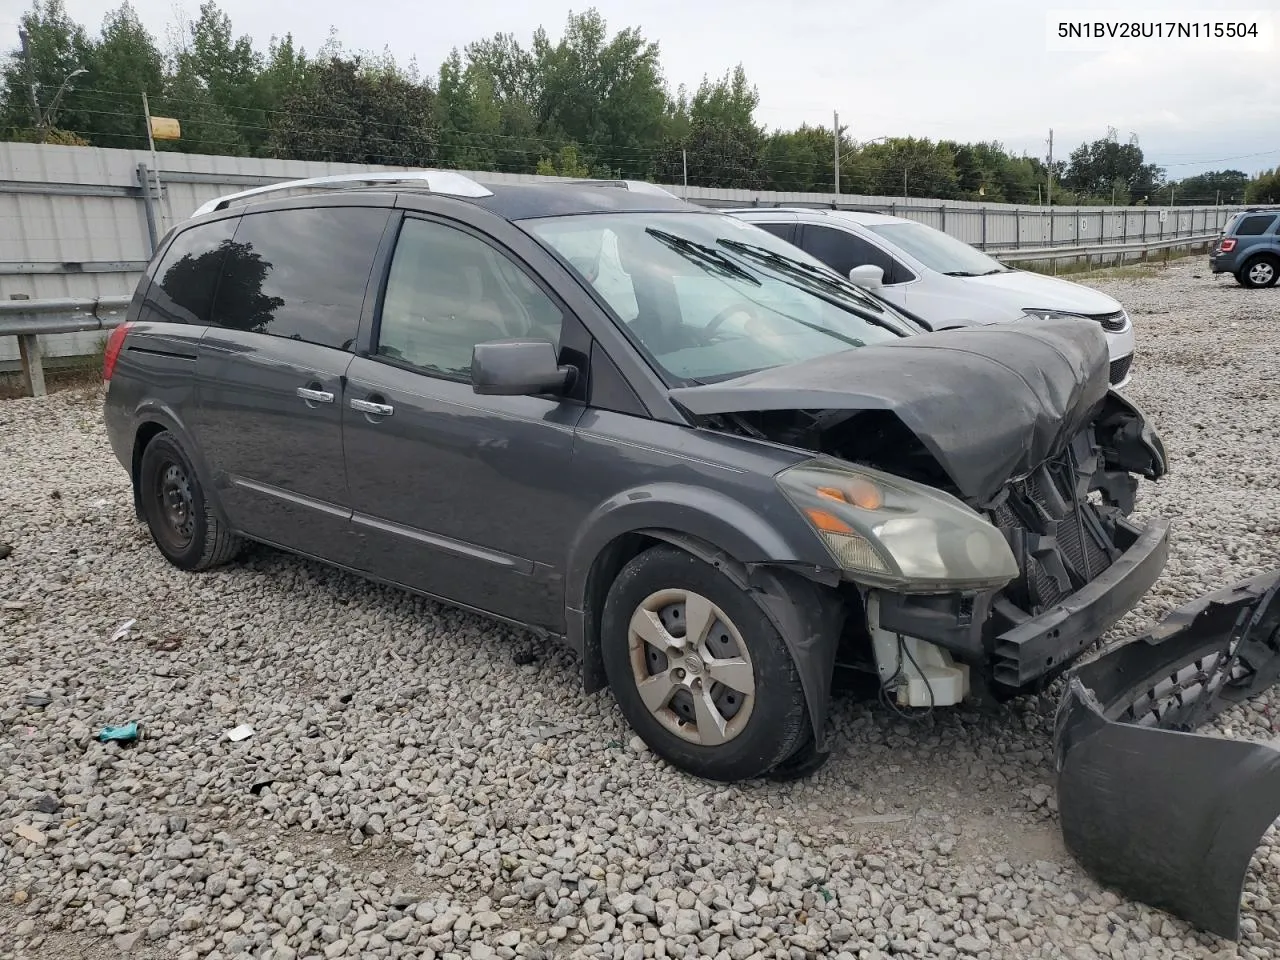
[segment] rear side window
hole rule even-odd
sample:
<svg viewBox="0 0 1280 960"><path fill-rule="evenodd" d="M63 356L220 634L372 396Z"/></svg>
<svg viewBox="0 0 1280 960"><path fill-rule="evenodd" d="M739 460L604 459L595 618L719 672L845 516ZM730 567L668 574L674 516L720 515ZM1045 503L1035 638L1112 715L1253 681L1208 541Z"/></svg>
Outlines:
<svg viewBox="0 0 1280 960"><path fill-rule="evenodd" d="M1275 218L1273 215L1254 215L1244 217L1233 232L1237 236L1256 236L1267 232Z"/></svg>
<svg viewBox="0 0 1280 960"><path fill-rule="evenodd" d="M787 242L794 242L796 224L792 222L768 221L754 222L754 225Z"/></svg>
<svg viewBox="0 0 1280 960"><path fill-rule="evenodd" d="M272 211L243 216L233 239L227 246L212 321L215 326L299 340L341 350L351 350L356 338L362 304L374 260L390 211L346 206Z"/></svg>
<svg viewBox="0 0 1280 960"><path fill-rule="evenodd" d="M157 266L146 294L140 319L146 321L205 325L208 321L225 252L236 230L238 218L230 218L189 228L176 235Z"/></svg>
<svg viewBox="0 0 1280 960"><path fill-rule="evenodd" d="M870 264L880 267L884 272L884 281L886 285L905 282L915 277L909 271L878 247L848 232L830 227L807 224L803 230L801 246L804 250L823 262L845 277L853 267Z"/></svg>

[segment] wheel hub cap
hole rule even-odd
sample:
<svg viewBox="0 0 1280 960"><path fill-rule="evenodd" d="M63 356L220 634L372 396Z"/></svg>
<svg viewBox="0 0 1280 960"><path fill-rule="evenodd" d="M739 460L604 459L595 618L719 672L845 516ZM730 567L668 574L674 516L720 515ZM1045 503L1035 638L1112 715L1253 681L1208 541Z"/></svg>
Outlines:
<svg viewBox="0 0 1280 960"><path fill-rule="evenodd" d="M628 643L635 684L645 706L666 729L690 743L715 747L740 735L750 716L755 702L754 667L741 634L725 612L699 593L671 588L651 594L635 609L630 623Z"/></svg>

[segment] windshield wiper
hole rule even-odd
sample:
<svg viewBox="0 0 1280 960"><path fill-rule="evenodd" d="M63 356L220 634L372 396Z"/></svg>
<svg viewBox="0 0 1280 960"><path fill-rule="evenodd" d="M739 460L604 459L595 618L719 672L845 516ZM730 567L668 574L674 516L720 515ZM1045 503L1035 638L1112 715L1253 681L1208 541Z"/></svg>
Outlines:
<svg viewBox="0 0 1280 960"><path fill-rule="evenodd" d="M969 271L958 270L956 271L947 271L943 272L943 275L953 277L970 278L985 275Z"/></svg>
<svg viewBox="0 0 1280 960"><path fill-rule="evenodd" d="M838 306L854 305L866 309L856 311L864 320L900 336L904 335L903 329L888 321L867 312L886 313L885 308L859 291L851 284L841 281L824 270L790 258L766 248L730 239L720 238L717 242L743 254L763 261L786 276L819 286L832 293L817 293L821 298ZM832 294L838 294L841 299L835 299Z"/></svg>
<svg viewBox="0 0 1280 960"><path fill-rule="evenodd" d="M799 276L838 291L870 309L880 312L884 312L883 308L873 300L861 293L856 287L823 269L789 257L764 247L731 239L721 238L716 242L739 253L752 256L765 261L777 268L794 276Z"/></svg>
<svg viewBox="0 0 1280 960"><path fill-rule="evenodd" d="M676 251L705 266L713 267L737 279L743 279L758 287L762 285L760 280L715 248L654 227L647 227L646 232Z"/></svg>

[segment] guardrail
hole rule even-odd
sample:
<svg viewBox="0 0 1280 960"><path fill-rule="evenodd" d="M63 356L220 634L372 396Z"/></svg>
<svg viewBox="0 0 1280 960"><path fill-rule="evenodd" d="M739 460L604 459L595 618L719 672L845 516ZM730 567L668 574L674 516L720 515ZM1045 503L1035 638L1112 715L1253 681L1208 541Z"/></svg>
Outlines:
<svg viewBox="0 0 1280 960"><path fill-rule="evenodd" d="M1218 232L1165 240L1129 243L1102 243L1072 246L1048 246L1033 248L989 248L985 252L999 260L1025 261L1098 256L1102 258L1114 254L1143 253L1151 251L1210 243L1218 238Z"/></svg>
<svg viewBox="0 0 1280 960"><path fill-rule="evenodd" d="M17 298L0 302L0 337L13 336L17 338L23 375L29 394L38 397L46 394L42 356L39 340L40 334L59 334L111 329L122 323L131 300L129 296L32 300Z"/></svg>

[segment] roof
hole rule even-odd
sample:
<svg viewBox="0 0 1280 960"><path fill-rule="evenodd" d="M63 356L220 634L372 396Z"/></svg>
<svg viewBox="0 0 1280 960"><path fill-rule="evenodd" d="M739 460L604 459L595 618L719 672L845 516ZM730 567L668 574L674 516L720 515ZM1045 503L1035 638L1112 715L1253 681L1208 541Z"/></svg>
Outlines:
<svg viewBox="0 0 1280 960"><path fill-rule="evenodd" d="M438 170L417 170L333 175L272 183L212 199L197 209L193 217L224 210L239 202L254 206L265 200L284 198L278 195L300 191L321 191L348 198L374 192L387 196L415 195L443 196L474 203L507 220L621 211L638 212L709 212L704 208L686 203L660 186L638 181L616 180L583 180L485 185L464 174Z"/></svg>
<svg viewBox="0 0 1280 960"><path fill-rule="evenodd" d="M794 207L782 206L778 207L746 207L721 211L741 216L748 220L753 219L753 215L763 220L771 219L770 214L806 215L816 220L836 218L864 225L874 225L913 222L901 217L865 211L794 206Z"/></svg>
<svg viewBox="0 0 1280 960"><path fill-rule="evenodd" d="M562 183L490 184L491 196L475 198L464 198L508 220L520 220L541 217L613 212L680 212L713 213L717 211L691 204L669 194L644 192L601 184Z"/></svg>

